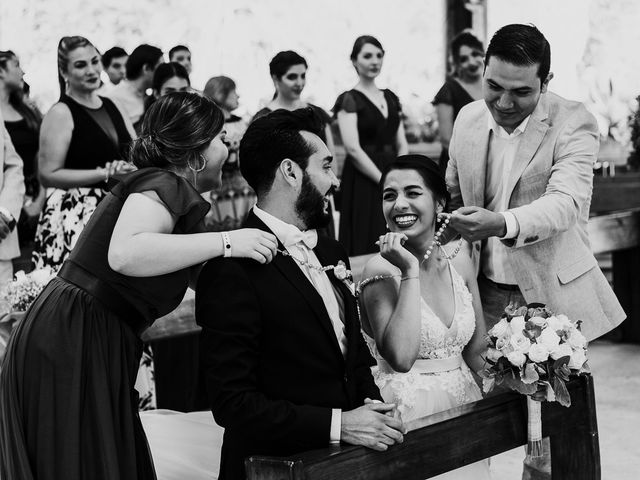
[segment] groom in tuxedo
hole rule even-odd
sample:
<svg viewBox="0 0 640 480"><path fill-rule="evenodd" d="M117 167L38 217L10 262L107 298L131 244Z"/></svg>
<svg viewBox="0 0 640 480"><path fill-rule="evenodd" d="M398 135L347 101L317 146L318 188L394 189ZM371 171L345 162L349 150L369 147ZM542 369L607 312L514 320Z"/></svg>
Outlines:
<svg viewBox="0 0 640 480"><path fill-rule="evenodd" d="M314 229L324 227L331 219L328 213L328 197L339 184L331 166L332 156L319 136L320 121L311 108L292 111L279 110L257 120L250 125L240 144L241 172L257 195L257 203L243 226L272 232L278 239L278 252L269 264L240 258L219 258L206 263L199 278L196 296L196 319L201 328L201 362L211 409L217 423L225 428L221 457L220 480L245 478L243 460L252 455L284 456L341 442L383 450L403 440L403 424L394 414L394 405L383 403L370 371L373 361L362 338L354 296L342 275L321 268L343 262L348 268L348 256L335 240L317 235Z"/></svg>

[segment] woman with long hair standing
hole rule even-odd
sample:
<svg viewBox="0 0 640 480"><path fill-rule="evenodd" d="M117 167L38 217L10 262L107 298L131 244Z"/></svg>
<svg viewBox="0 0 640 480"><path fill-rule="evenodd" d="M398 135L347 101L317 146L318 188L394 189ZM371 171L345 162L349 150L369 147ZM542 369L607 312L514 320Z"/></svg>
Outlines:
<svg viewBox="0 0 640 480"><path fill-rule="evenodd" d="M60 267L74 246L81 231L98 204L106 194L106 185L113 176L131 171L133 167L125 161L129 144L135 134L129 121L118 109L112 101L96 93L100 86L100 74L102 67L98 51L86 38L78 36L62 37L58 46L58 75L61 93L60 99L44 117L40 133L39 174L43 186L51 189L38 225L34 255L34 262L37 268L48 266L56 270Z"/></svg>
<svg viewBox="0 0 640 480"><path fill-rule="evenodd" d="M378 185L383 167L399 155L408 153L408 146L401 120L401 106L398 98L390 89L380 89L376 84L376 79L380 74L385 52L380 42L374 37L366 35L356 38L350 57L359 79L355 87L339 96L333 110L337 117L342 140L347 154L341 180L341 190L339 240L351 256L372 253L377 250L375 242L385 230L385 221L378 206L379 196Z"/></svg>
<svg viewBox="0 0 640 480"><path fill-rule="evenodd" d="M141 352L140 334L156 319L172 311L180 303L190 282L194 284L201 263L221 255L251 258L264 263L272 259L277 247L275 236L252 228L222 233L204 232L203 219L210 205L199 194L218 186L227 150L223 143L223 115L213 102L195 93L172 93L156 101L144 118L140 137L133 142L130 155L138 170L123 176L120 182L106 195L79 238L75 248L56 277L38 297L12 335L0 375L0 478L25 480L100 479L155 479L154 468L138 414L136 392L133 388Z"/></svg>
<svg viewBox="0 0 640 480"><path fill-rule="evenodd" d="M252 121L277 109L293 110L310 107L324 124L319 135L331 152L335 155L335 144L331 128L331 117L324 109L306 101L302 100L301 96L306 84L308 65L306 59L293 51L282 51L275 55L269 64L270 73L275 89L272 101L254 115ZM335 230L333 220L328 226L320 230L320 232L335 239ZM332 216L335 209L333 205L333 196L330 200L329 210Z"/></svg>
<svg viewBox="0 0 640 480"><path fill-rule="evenodd" d="M42 115L36 106L26 98L23 78L24 74L17 56L11 51L0 51L0 109L4 123L16 151L23 161L23 169L25 188L25 198L17 225L19 245L24 252L21 256L26 256L29 262L39 215L45 200L45 193L38 180L37 169L37 157L40 127L42 120Z"/></svg>

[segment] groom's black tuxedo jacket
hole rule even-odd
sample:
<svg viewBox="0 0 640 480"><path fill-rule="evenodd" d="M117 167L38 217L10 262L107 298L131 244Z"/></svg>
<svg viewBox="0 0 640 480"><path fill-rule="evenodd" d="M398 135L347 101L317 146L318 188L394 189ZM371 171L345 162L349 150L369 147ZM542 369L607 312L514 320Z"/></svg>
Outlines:
<svg viewBox="0 0 640 480"><path fill-rule="evenodd" d="M347 287L329 271L328 276L344 300L345 330L348 342L346 359L342 355L329 317L321 297L292 258L278 254L271 263L264 265L250 259L220 258L209 261L199 276L196 297L196 321L202 328L200 350L201 362L211 409L217 423L225 428L219 479L244 479L244 458L253 455L270 455L281 456L329 445L332 407L347 411L362 405L365 397L381 399L370 372L370 366L374 363L361 336L355 301ZM323 265L335 265L340 259L348 265L348 258L338 242L321 236L314 251ZM251 212L244 226L270 231L264 223Z"/></svg>

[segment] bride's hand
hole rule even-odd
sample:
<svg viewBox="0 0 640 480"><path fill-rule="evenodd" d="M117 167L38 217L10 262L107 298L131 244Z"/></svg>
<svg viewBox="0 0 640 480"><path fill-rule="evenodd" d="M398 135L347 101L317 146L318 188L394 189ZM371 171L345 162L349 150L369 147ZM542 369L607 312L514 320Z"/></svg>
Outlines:
<svg viewBox="0 0 640 480"><path fill-rule="evenodd" d="M380 255L402 271L403 275L410 274L417 274L419 267L419 263L416 257L407 250L403 245L407 238L406 234L394 232L389 232L384 235L380 236L377 243L380 248Z"/></svg>

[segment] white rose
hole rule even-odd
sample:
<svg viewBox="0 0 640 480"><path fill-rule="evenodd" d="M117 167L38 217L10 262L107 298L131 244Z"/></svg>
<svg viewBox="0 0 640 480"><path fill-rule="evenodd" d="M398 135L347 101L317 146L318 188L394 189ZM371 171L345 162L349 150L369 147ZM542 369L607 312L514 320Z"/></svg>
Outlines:
<svg viewBox="0 0 640 480"><path fill-rule="evenodd" d="M514 351L507 354L507 358L511 364L519 368L526 362L526 357L523 352L516 351Z"/></svg>
<svg viewBox="0 0 640 480"><path fill-rule="evenodd" d="M571 329L568 337L567 342L573 349L580 349L586 347L587 341L583 334L575 328Z"/></svg>
<svg viewBox="0 0 640 480"><path fill-rule="evenodd" d="M522 332L525 328L525 321L524 316L519 316L511 319L510 324L511 330L515 333L522 333Z"/></svg>
<svg viewBox="0 0 640 480"><path fill-rule="evenodd" d="M503 354L500 350L493 348L489 348L486 355L488 360L494 361L495 362L500 358L504 355Z"/></svg>
<svg viewBox="0 0 640 480"><path fill-rule="evenodd" d="M568 366L569 368L578 370L581 369L586 360L586 354L585 349L578 349L573 351Z"/></svg>
<svg viewBox="0 0 640 480"><path fill-rule="evenodd" d="M547 318L547 321L548 327L554 331L562 330L562 324L558 319L556 316L551 316Z"/></svg>
<svg viewBox="0 0 640 480"><path fill-rule="evenodd" d="M552 350L550 355L553 360L558 360L558 359L563 357L570 356L573 354L573 350L570 345L569 345L565 343L559 345L553 350Z"/></svg>
<svg viewBox="0 0 640 480"><path fill-rule="evenodd" d="M547 319L545 319L541 317L533 317L528 320L533 323L535 326L543 328L547 326L548 324Z"/></svg>
<svg viewBox="0 0 640 480"><path fill-rule="evenodd" d="M488 335L494 337L500 337L504 336L507 332L509 328L509 322L503 317L500 321L489 330Z"/></svg>
<svg viewBox="0 0 640 480"><path fill-rule="evenodd" d="M529 359L533 362L538 363L543 362L547 360L549 355L549 350L543 345L538 343L536 344L532 344L528 352Z"/></svg>
<svg viewBox="0 0 640 480"><path fill-rule="evenodd" d="M513 347L510 345L509 338L505 336L498 339L496 343L496 348L499 350L505 355L512 351L513 351Z"/></svg>
<svg viewBox="0 0 640 480"><path fill-rule="evenodd" d="M558 346L560 342L560 338L555 331L551 327L551 323L547 328L543 329L539 337L536 339L537 343L544 345L548 351L552 351Z"/></svg>
<svg viewBox="0 0 640 480"><path fill-rule="evenodd" d="M562 329L566 330L570 328L574 325L565 314L560 314L556 316L556 317L560 324Z"/></svg>
<svg viewBox="0 0 640 480"><path fill-rule="evenodd" d="M516 333L510 338L510 343L514 350L524 354L528 352L528 351L531 346L531 341L521 333Z"/></svg>

